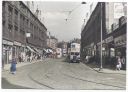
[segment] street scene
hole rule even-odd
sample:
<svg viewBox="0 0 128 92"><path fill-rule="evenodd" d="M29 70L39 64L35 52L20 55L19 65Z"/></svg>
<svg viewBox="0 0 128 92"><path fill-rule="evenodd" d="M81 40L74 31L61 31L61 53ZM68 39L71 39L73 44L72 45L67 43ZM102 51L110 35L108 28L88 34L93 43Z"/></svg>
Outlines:
<svg viewBox="0 0 128 92"><path fill-rule="evenodd" d="M39 1L2 1L2 49L1 82L1 89L31 89L54 90L126 90L126 73L127 69L126 64L127 60L126 53L127 17L127 2L75 2L45 1L47 2Z"/></svg>

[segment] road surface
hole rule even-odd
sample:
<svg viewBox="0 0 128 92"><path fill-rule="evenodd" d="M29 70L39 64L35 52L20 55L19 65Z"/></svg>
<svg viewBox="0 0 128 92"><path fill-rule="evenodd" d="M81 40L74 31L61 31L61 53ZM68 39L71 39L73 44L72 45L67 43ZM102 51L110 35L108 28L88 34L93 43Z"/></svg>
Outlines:
<svg viewBox="0 0 128 92"><path fill-rule="evenodd" d="M14 75L9 73L9 71L2 71L2 88L5 89L18 89L16 88L25 89L43 89L48 90L55 89L60 90L58 89L67 90L84 90L89 89L87 90L106 89L113 89L118 90L116 89L121 89L125 90L126 88L126 75L116 74L111 74L99 73L95 71L89 67L82 63L67 63L69 62L65 61L65 58L60 58L62 59L48 59L35 63L24 66L17 69L17 73Z"/></svg>

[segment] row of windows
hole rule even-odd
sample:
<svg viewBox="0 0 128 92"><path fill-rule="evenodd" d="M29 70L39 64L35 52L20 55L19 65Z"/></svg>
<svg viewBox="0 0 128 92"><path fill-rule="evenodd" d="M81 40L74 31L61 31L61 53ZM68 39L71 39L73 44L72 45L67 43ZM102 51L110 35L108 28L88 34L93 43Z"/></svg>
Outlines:
<svg viewBox="0 0 128 92"><path fill-rule="evenodd" d="M13 19L12 21L13 16L13 12L14 12L14 18L15 16L14 21L14 31L18 31L18 29L20 29L19 32L24 35L25 35L25 31L24 30L27 25L28 28L29 24L29 19L25 18L25 16L24 15L19 13L17 9L12 10L14 9L13 8L11 5L8 5L8 20L9 22L8 27L8 31L11 32L12 32L13 28ZM41 32L43 31L38 28L40 27L34 26L35 25L31 22L30 24L30 28L33 29L29 31L35 30L34 31L38 31L40 35L44 36L44 32ZM20 28L18 28L18 15L20 14L19 18L20 16ZM32 34L32 38L40 40L42 39L37 36L33 36ZM3 21L3 26L5 26L5 21ZM3 6L5 10L5 6L3 4ZM36 33L38 32L34 32Z"/></svg>
<svg viewBox="0 0 128 92"><path fill-rule="evenodd" d="M20 15L20 22L21 26L27 25L28 27L29 25L28 26L29 22L28 19L25 19L25 16L21 14ZM8 18L11 23L12 21L13 9L9 4L8 6L8 15L9 17ZM15 23L17 26L18 22L18 11L15 9L14 13L15 11ZM34 26L31 22L30 27L31 28L36 27L34 28L38 29L38 27ZM32 16L31 15L31 17L32 17ZM34 19L34 18L33 17L33 19Z"/></svg>

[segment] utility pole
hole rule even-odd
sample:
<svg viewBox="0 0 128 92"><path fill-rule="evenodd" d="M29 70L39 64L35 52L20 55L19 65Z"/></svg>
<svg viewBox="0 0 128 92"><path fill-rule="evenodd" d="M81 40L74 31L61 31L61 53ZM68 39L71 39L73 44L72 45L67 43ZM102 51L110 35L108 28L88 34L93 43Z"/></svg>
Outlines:
<svg viewBox="0 0 128 92"><path fill-rule="evenodd" d="M100 67L99 71L101 71L103 69L102 62L102 1L101 4L101 46L100 50L101 48L100 60Z"/></svg>

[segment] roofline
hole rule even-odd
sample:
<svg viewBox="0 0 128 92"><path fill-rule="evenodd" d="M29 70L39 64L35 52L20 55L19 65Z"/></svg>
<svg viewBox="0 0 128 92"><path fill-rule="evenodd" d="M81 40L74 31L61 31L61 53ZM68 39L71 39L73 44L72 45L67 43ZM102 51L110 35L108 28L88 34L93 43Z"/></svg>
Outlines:
<svg viewBox="0 0 128 92"><path fill-rule="evenodd" d="M38 21L43 27L47 30L47 29L41 21L34 15L31 11L23 2L24 1L18 1L21 3L26 7L29 11Z"/></svg>

